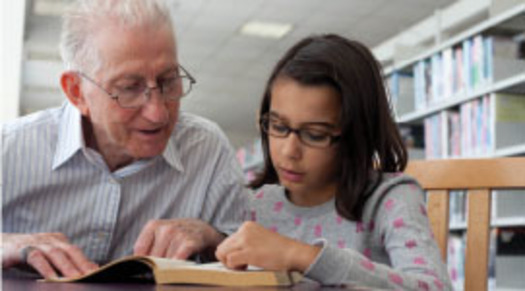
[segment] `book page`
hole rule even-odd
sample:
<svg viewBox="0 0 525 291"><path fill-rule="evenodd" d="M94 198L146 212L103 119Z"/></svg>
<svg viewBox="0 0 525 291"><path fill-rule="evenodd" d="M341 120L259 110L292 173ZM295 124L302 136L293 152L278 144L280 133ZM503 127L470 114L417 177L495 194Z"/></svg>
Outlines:
<svg viewBox="0 0 525 291"><path fill-rule="evenodd" d="M183 267L194 266L198 266L198 264L194 262L190 261L181 260L165 258L162 258L147 256L143 257L128 257L131 259L139 260L144 261L149 264L157 268L162 269L174 269Z"/></svg>
<svg viewBox="0 0 525 291"><path fill-rule="evenodd" d="M220 262L212 262L214 263L196 264L192 265L194 266L189 265L185 265L185 267L187 266L191 268L201 269L208 270L226 271L235 272L256 271L264 271L264 269L259 267L249 265L246 269L241 269L237 270L228 268L223 264Z"/></svg>

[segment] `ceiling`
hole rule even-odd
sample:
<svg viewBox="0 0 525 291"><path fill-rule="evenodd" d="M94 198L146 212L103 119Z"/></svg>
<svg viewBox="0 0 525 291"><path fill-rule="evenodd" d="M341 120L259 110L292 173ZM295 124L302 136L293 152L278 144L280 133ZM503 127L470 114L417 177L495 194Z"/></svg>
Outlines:
<svg viewBox="0 0 525 291"><path fill-rule="evenodd" d="M319 33L337 33L360 41L373 48L438 10L449 5L456 0L178 0L175 19L178 38L180 61L197 79L197 84L191 94L183 99L182 109L215 120L223 129L236 147L248 143L258 135L255 129L255 117L263 87L272 67L284 52L298 40L308 35ZM25 58L23 66L22 114L60 104L64 99L58 88L58 78L62 68L57 49L60 27L59 15L69 0L28 0L28 18L26 22ZM280 40L241 35L239 31L242 25L251 20L292 24L292 30Z"/></svg>

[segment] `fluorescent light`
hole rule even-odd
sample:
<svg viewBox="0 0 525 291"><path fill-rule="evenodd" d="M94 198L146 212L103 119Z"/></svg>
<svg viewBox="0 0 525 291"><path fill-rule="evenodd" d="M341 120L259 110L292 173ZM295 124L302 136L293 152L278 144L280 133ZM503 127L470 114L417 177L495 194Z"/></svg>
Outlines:
<svg viewBox="0 0 525 291"><path fill-rule="evenodd" d="M240 31L242 35L247 35L268 38L277 38L275 39L281 38L289 32L292 28L291 24L276 23L256 21L252 21L243 25Z"/></svg>
<svg viewBox="0 0 525 291"><path fill-rule="evenodd" d="M58 16L62 15L69 2L70 1L60 0L36 0L34 3L33 9L33 13L36 15L51 16Z"/></svg>

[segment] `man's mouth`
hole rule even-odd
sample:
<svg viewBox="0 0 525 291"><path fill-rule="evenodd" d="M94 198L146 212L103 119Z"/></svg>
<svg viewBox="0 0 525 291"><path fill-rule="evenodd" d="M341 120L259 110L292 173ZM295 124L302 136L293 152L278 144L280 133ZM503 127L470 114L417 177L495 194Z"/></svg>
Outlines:
<svg viewBox="0 0 525 291"><path fill-rule="evenodd" d="M162 128L158 128L156 129L139 130L137 130L141 133L147 135L154 135L159 134L162 130Z"/></svg>

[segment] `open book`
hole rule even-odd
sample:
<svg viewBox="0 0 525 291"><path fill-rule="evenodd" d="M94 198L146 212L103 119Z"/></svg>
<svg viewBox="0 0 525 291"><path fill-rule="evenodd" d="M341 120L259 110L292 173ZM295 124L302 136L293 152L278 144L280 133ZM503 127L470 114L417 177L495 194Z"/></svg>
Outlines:
<svg viewBox="0 0 525 291"><path fill-rule="evenodd" d="M150 280L152 279L158 284L191 284L225 286L290 286L298 282L302 276L296 272L281 272L261 270L254 270L238 271L228 269L220 263L215 263L199 264L189 261L169 259L146 256L129 256L109 263L85 275L71 278L58 278L44 280L47 282L98 282Z"/></svg>

